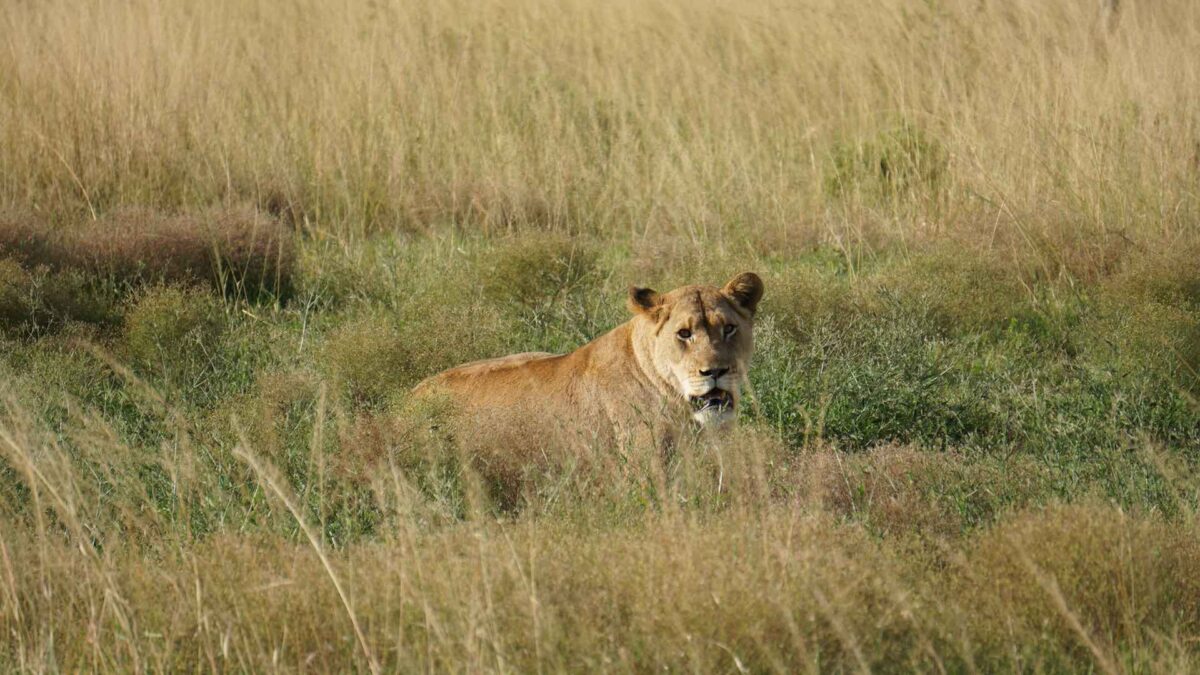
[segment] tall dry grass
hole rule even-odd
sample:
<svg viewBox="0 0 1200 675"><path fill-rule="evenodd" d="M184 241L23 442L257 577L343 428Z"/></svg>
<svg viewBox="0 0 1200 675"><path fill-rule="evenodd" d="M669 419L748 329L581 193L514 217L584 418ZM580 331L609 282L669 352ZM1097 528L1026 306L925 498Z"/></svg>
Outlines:
<svg viewBox="0 0 1200 675"><path fill-rule="evenodd" d="M40 427L12 393L0 411L0 454L10 475L0 538L0 665L28 671L304 670L723 670L746 672L1060 670L1088 667L1104 672L1194 669L1194 637L1200 628L1200 544L1193 515L1179 523L1094 503L1029 510L965 537L918 537L928 523L919 516L879 538L859 523L843 520L838 487L785 495L763 493L762 482L780 471L769 439L744 435L719 465L703 445L668 483L632 487L641 499L663 498L661 508L630 511L607 525L602 517L526 516L497 519L475 506L462 518L433 522L419 515L436 502L390 462L371 471L371 489L389 521L371 540L336 546L307 517L302 500L336 498L339 486L323 481L299 491L245 438L234 452L248 471L239 475L262 499L213 536L193 538L183 528L189 506L219 496L192 455L211 451L189 437L186 422L156 457L125 444L103 422L85 415L66 437ZM918 469L925 481L953 478L910 449L860 461L828 454L814 456L803 474L830 487L865 470L883 475L876 485L911 505L903 474ZM130 479L157 464L173 484L167 509ZM592 496L583 509L612 508L620 498ZM561 498L578 501L588 488L581 482ZM323 433L317 430L310 449L317 462ZM168 403L154 401L160 415L175 416Z"/></svg>
<svg viewBox="0 0 1200 675"><path fill-rule="evenodd" d="M907 3L899 0L772 2L458 2L157 2L7 3L0 11L0 200L53 213L99 214L124 203L175 208L250 199L289 218L349 230L454 226L495 232L525 226L571 231L716 237L763 229L842 243L906 242L951 234L1035 258L1048 272L1103 269L1122 248L1158 244L1185 235L1200 211L1195 185L1200 169L1200 62L1200 7L1187 0L1122 4L1116 21L1104 21L1094 0Z"/></svg>

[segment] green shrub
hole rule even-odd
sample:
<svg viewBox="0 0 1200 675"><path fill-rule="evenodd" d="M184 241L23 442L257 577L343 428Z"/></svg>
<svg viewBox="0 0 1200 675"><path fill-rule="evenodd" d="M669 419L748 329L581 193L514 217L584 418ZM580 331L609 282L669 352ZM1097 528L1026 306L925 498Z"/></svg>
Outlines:
<svg viewBox="0 0 1200 675"><path fill-rule="evenodd" d="M1101 287L1115 296L1137 301L1150 301L1169 306L1200 311L1200 244L1188 242L1164 249L1145 252L1130 262L1122 271L1106 281Z"/></svg>
<svg viewBox="0 0 1200 675"><path fill-rule="evenodd" d="M200 374L215 367L227 321L221 302L211 294L199 289L175 286L155 286L142 291L133 299L125 316L123 343L131 363L144 371L176 385L191 384Z"/></svg>
<svg viewBox="0 0 1200 675"><path fill-rule="evenodd" d="M57 331L74 322L106 326L118 322L118 293L100 281L78 270L52 270L44 266L28 270L13 260L0 258L0 331L15 335L35 335Z"/></svg>
<svg viewBox="0 0 1200 675"><path fill-rule="evenodd" d="M1142 380L1153 379L1158 386L1165 384L1192 394L1200 392L1200 248L1185 245L1170 251L1143 255L1121 272L1100 285L1095 310L1086 322L1084 334L1096 365L1117 371L1128 377Z"/></svg>
<svg viewBox="0 0 1200 675"><path fill-rule="evenodd" d="M756 333L757 351L751 376L760 394L762 413L795 443L822 437L860 449L884 441L928 443L939 447L988 440L996 430L997 418L989 403L984 381L969 369L970 346L953 344L926 333L924 318L892 303L874 311L848 316L838 323L814 325L807 343L795 345L778 328L766 323Z"/></svg>
<svg viewBox="0 0 1200 675"><path fill-rule="evenodd" d="M13 330L19 325L30 320L32 312L30 296L32 292L31 281L28 275L16 261L0 258L0 326L8 330Z"/></svg>
<svg viewBox="0 0 1200 675"><path fill-rule="evenodd" d="M918 255L883 271L869 282L875 292L893 297L915 314L920 313L929 321L931 330L942 335L956 335L994 332L1018 325L1033 313L1030 294L1016 270L972 250L943 248L928 254Z"/></svg>
<svg viewBox="0 0 1200 675"><path fill-rule="evenodd" d="M591 247L566 236L542 235L519 238L497 246L488 253L483 274L483 288L487 297L497 302L533 310L544 310L556 301L593 290L598 280L597 252Z"/></svg>
<svg viewBox="0 0 1200 675"><path fill-rule="evenodd" d="M542 235L514 238L489 249L477 260L478 273L482 281L483 300L505 323L509 335L508 350L513 351L568 351L591 339L624 317L623 289L618 299L603 292L599 249L592 244L567 237Z"/></svg>
<svg viewBox="0 0 1200 675"><path fill-rule="evenodd" d="M325 368L338 387L346 391L354 402L361 405L379 405L387 396L402 392L422 374L420 352L415 351L405 341L406 336L392 321L377 317L366 317L350 321L334 330L326 337L321 356Z"/></svg>
<svg viewBox="0 0 1200 675"><path fill-rule="evenodd" d="M768 277L765 282L766 290L760 313L759 322L769 316L775 327L784 331L788 337L803 344L811 339L814 331L844 320L854 312L856 301L851 285L845 278L808 266L799 266Z"/></svg>
<svg viewBox="0 0 1200 675"><path fill-rule="evenodd" d="M830 151L824 186L827 195L836 199L860 198L869 201L888 201L899 198L934 195L941 187L948 170L948 153L940 142L927 131L906 121L881 131L869 139L852 141L844 140L836 142Z"/></svg>
<svg viewBox="0 0 1200 675"><path fill-rule="evenodd" d="M398 299L399 307L389 311L376 308L366 308L332 328L323 336L317 359L322 370L332 378L339 390L348 394L355 406L378 407L392 397L403 393L423 378L445 369L478 359L500 356L511 350L509 342L519 341L512 326L494 306L482 304L456 286L444 284L428 292L414 291Z"/></svg>

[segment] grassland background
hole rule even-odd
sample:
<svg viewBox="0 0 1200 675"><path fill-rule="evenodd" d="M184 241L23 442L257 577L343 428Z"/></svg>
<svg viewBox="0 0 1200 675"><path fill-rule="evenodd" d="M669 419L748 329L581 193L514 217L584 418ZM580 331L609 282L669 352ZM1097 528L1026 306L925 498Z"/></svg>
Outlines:
<svg viewBox="0 0 1200 675"><path fill-rule="evenodd" d="M1127 1L1111 14L1091 0L647 1L128 1L56 0L0 3L0 668L37 671L290 670L650 671L1191 671L1200 657L1200 544L1197 515L1200 434L1200 5L1187 0ZM666 467L644 448L597 448L587 464L530 467L519 488L497 486L405 407L405 391L422 377L459 362L517 350L569 350L622 321L628 284L717 283L745 268L765 277L752 399L731 439L695 439Z"/></svg>

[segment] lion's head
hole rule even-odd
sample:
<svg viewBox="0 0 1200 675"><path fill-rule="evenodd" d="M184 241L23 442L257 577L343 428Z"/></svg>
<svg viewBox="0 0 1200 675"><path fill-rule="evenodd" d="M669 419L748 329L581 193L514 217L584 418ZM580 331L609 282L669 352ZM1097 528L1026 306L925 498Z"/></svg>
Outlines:
<svg viewBox="0 0 1200 675"><path fill-rule="evenodd" d="M693 418L704 426L720 425L734 418L753 349L753 317L763 293L763 283L756 274L746 272L738 275L720 289L709 286L685 286L662 295L649 288L631 287L628 303L635 315L634 324L635 353L643 368L654 374L691 406Z"/></svg>

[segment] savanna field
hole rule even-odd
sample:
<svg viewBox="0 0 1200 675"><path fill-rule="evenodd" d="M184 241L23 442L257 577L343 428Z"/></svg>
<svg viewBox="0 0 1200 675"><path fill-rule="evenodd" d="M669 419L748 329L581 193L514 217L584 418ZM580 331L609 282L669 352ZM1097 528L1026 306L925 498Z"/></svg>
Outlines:
<svg viewBox="0 0 1200 675"><path fill-rule="evenodd" d="M772 0L190 1L184 0L0 2L0 670L42 672L493 672L1200 672L1200 2L1067 0ZM690 438L667 461L647 447L594 448L588 461L530 465L519 482L490 482L447 429L428 424L407 394L420 379L461 362L521 351L570 351L626 320L627 287L718 284L745 269L764 278L748 400L730 434Z"/></svg>

